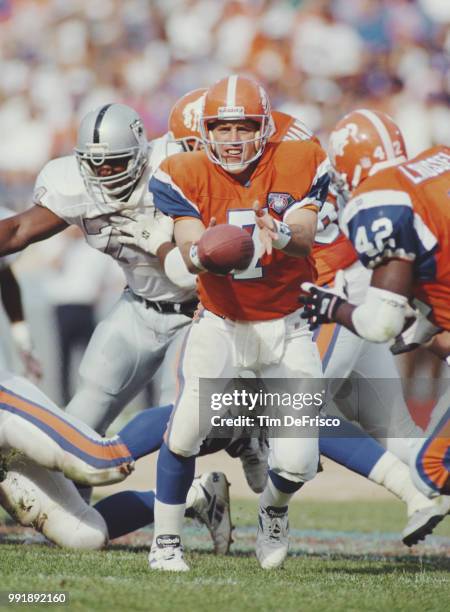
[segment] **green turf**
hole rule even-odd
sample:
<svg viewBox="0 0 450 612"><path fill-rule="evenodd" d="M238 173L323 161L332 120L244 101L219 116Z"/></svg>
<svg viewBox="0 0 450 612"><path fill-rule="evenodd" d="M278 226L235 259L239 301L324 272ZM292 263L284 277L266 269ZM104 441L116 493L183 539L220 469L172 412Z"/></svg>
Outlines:
<svg viewBox="0 0 450 612"><path fill-rule="evenodd" d="M54 610L86 610L213 611L332 611L441 611L448 610L450 558L437 554L422 556L408 553L406 547L399 555L382 557L365 554L343 554L335 550L290 556L283 570L265 572L260 569L252 553L241 552L238 538L233 556L219 558L203 551L189 552L187 558L193 570L185 576L150 572L147 567L147 547L126 547L117 543L107 552L79 553L37 545L3 544L1 550L0 591L66 591L70 600L69 606L50 606ZM294 528L302 530L319 529L354 532L396 532L401 530L404 520L402 506L394 502L355 503L345 502L300 502L292 505L291 523ZM254 503L234 502L234 520L238 526L254 525ZM441 535L450 534L450 528L445 523L438 528ZM3 609L25 609L25 607L8 606ZM43 607L28 605L27 610Z"/></svg>
<svg viewBox="0 0 450 612"><path fill-rule="evenodd" d="M310 529L323 529L341 531L356 531L367 533L375 531L386 532L401 532L405 525L406 517L405 505L399 501L393 500L391 501L342 501L338 502L320 501L296 501L291 503L289 513L291 526L301 530ZM255 498L255 502L244 500L233 501L232 505L234 522L238 525L254 525L256 521L257 504ZM433 535L450 536L450 515L434 530Z"/></svg>

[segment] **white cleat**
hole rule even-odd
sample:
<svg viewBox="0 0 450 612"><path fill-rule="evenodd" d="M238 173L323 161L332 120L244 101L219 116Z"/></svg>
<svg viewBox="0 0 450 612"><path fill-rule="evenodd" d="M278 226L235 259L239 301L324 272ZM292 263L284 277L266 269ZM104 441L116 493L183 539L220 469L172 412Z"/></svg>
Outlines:
<svg viewBox="0 0 450 612"><path fill-rule="evenodd" d="M239 455L247 482L250 487L255 493L262 493L267 483L268 473L268 460L269 448L265 442L261 441L257 438L251 438L248 447Z"/></svg>
<svg viewBox="0 0 450 612"><path fill-rule="evenodd" d="M181 542L180 536L176 535L162 535L156 537L152 545L148 558L150 569L175 572L185 572L191 570L184 560L183 549Z"/></svg>
<svg viewBox="0 0 450 612"><path fill-rule="evenodd" d="M265 508L260 507L259 512L259 521L256 544L256 555L260 564L263 569L274 569L280 567L283 563L287 555L289 546L289 533L288 510L287 506L280 508L276 508L269 506Z"/></svg>
<svg viewBox="0 0 450 612"><path fill-rule="evenodd" d="M107 527L101 515L81 499L72 481L65 478L63 474L51 471L31 462L26 457L17 457L11 461L6 476L0 483L0 503L19 524L28 527L32 527L59 546L80 549L98 549L104 547L108 541Z"/></svg>
<svg viewBox="0 0 450 612"><path fill-rule="evenodd" d="M192 486L196 491L196 500L192 508L197 519L208 528L213 541L215 554L224 555L228 553L232 540L231 534L232 530L230 511L229 484L224 473L220 472L210 472L202 475L194 479Z"/></svg>
<svg viewBox="0 0 450 612"><path fill-rule="evenodd" d="M427 535L431 534L436 526L443 520L450 510L450 496L441 496L433 500L433 504L421 509L417 510L410 516L407 524L402 533L402 541L407 546L416 545L419 541L424 540Z"/></svg>

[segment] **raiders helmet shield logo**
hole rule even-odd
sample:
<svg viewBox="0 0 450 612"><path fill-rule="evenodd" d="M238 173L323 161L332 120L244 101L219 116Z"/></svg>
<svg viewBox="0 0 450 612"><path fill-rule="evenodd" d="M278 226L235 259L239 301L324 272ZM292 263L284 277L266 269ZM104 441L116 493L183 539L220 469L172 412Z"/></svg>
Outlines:
<svg viewBox="0 0 450 612"><path fill-rule="evenodd" d="M268 208L273 210L276 214L281 214L294 202L294 198L288 193L284 193L270 192L267 197L267 202Z"/></svg>

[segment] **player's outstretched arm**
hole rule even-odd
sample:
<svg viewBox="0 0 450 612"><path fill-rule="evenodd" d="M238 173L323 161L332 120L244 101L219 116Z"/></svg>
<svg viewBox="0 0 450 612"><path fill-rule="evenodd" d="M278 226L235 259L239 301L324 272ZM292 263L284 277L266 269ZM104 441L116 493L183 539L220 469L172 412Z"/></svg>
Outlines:
<svg viewBox="0 0 450 612"><path fill-rule="evenodd" d="M287 245L283 250L286 254L296 257L305 257L311 254L314 242L317 226L317 213L311 209L303 208L291 213L288 218L287 223L291 231L291 239Z"/></svg>
<svg viewBox="0 0 450 612"><path fill-rule="evenodd" d="M39 205L35 205L23 213L8 218L0 221L0 257L23 249L30 244L47 238L61 231L67 227L66 222L49 210Z"/></svg>
<svg viewBox="0 0 450 612"><path fill-rule="evenodd" d="M174 230L174 223L172 218L156 210L153 214L139 215L133 219L133 211L122 211L121 215L111 217L115 230L119 232L118 241L123 244L134 246L149 254L157 257L166 275L175 285L188 289L195 289L196 276L190 273L185 264L180 251L173 242Z"/></svg>
<svg viewBox="0 0 450 612"><path fill-rule="evenodd" d="M273 248L281 250L287 254L294 257L306 257L311 253L317 226L317 215L315 211L308 209L302 209L294 211L290 214L288 222L281 222L270 216L267 212L262 210L258 202L255 202L254 207L256 222L260 232L260 240L263 247L263 253L271 254Z"/></svg>
<svg viewBox="0 0 450 612"><path fill-rule="evenodd" d="M177 246L178 246L184 261L190 273L197 274L204 270L199 261L196 261L195 254L193 258L193 253L192 246L196 244L206 229L202 221L196 218L185 218L175 221L174 235Z"/></svg>

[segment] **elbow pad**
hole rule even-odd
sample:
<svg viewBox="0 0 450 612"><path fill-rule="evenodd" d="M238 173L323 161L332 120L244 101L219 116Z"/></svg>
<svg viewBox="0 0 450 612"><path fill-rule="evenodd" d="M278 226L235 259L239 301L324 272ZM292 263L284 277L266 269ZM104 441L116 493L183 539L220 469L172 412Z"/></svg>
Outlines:
<svg viewBox="0 0 450 612"><path fill-rule="evenodd" d="M397 336L403 330L408 302L406 297L389 291L373 287L369 287L366 296L365 301L353 311L352 318L352 322L358 335L367 340L372 342L381 343L386 342Z"/></svg>
<svg viewBox="0 0 450 612"><path fill-rule="evenodd" d="M172 283L180 287L188 289L195 289L196 285L196 275L190 273L177 246L166 255L164 262L164 270L166 275Z"/></svg>

